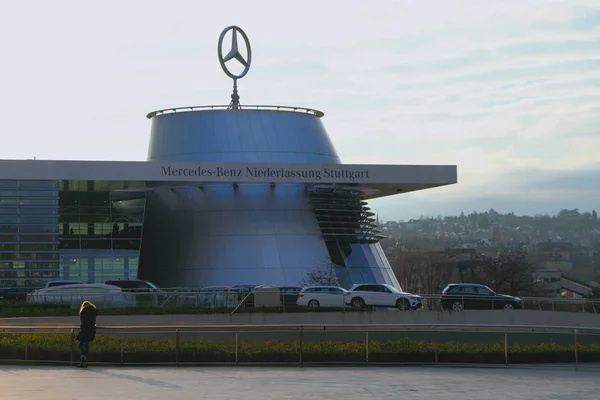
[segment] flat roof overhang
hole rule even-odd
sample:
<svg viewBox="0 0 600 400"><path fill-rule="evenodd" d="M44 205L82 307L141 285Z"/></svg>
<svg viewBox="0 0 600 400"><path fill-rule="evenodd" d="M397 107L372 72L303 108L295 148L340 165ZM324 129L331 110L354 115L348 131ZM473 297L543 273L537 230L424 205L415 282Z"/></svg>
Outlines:
<svg viewBox="0 0 600 400"><path fill-rule="evenodd" d="M303 184L309 187L352 189L362 191L364 199L369 199L433 188L457 183L457 167L453 165L398 165L376 164L289 164L267 163L200 163L125 161L83 161L61 160L0 160L0 180L95 180L118 181L144 181L151 187L162 186L200 186L213 183L225 183L238 184L255 183L284 184Z"/></svg>

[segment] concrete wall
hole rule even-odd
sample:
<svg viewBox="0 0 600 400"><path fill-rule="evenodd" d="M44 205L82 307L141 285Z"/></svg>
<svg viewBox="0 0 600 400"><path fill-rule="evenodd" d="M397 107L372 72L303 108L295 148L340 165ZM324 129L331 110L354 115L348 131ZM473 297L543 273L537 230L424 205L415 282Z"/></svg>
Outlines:
<svg viewBox="0 0 600 400"><path fill-rule="evenodd" d="M98 326L122 325L127 326L137 325L212 324L250 324L254 325L269 324L488 324L511 325L542 325L591 327L600 328L600 315L594 314L525 310L515 310L511 311L464 311L459 313L426 311L412 312L347 312L283 313L245 314L177 315L145 316L98 316ZM18 325L22 326L33 325L78 325L78 317L44 317L42 318L22 318L0 319L0 325Z"/></svg>

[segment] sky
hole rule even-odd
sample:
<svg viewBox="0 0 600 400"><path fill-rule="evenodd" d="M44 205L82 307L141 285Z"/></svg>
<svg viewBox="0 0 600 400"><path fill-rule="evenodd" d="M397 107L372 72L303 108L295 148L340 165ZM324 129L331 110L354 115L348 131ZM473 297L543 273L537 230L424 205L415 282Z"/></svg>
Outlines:
<svg viewBox="0 0 600 400"><path fill-rule="evenodd" d="M232 81L221 71L216 52L217 40L224 27L237 24L247 33L252 45L252 66L239 85L241 103L303 106L325 111L323 121L343 163L457 165L459 184L375 200L370 204L383 221L494 210L522 215L555 214L562 208L600 209L600 4L597 0L443 1L305 1L297 3L264 0L215 2L134 0L93 3L61 0L50 1L8 2L0 15L0 106L2 110L0 159L146 160L150 128L147 112L170 107L229 103Z"/></svg>

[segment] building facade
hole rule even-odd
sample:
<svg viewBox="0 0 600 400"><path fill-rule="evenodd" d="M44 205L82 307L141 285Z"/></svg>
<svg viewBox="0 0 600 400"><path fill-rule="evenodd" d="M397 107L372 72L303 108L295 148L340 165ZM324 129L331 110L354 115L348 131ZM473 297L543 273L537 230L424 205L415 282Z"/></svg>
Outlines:
<svg viewBox="0 0 600 400"><path fill-rule="evenodd" d="M341 286L349 287L356 283L377 282L400 287L378 241L383 238L367 202L371 199L456 183L456 166L372 165L350 165L342 163L322 123L323 113L312 109L253 106L235 110L225 106L211 106L151 112L152 128L147 162L0 160L0 287L23 286L35 287L57 278L97 283L112 279L145 279L163 287L256 285L297 286L307 282L308 275L320 269L334 271Z"/></svg>
<svg viewBox="0 0 600 400"><path fill-rule="evenodd" d="M366 201L370 199L457 183L456 166L372 165L351 165L342 163L324 127L320 111L298 107L240 105L236 82L248 73L251 61L251 49L247 35L238 26L230 26L221 33L218 44L219 61L225 73L234 81L230 105L175 108L148 113L152 123L147 162L125 162L0 160L0 286L39 286L51 279L59 278L89 282L103 282L110 279L145 279L164 287L256 285L301 286L311 273L320 270L334 271L341 285L347 288L357 283L376 282L399 286L379 242L382 237ZM226 64L235 60L242 63L244 71L234 75ZM231 43L231 48L223 50L224 43ZM238 35L245 45L238 47Z"/></svg>
<svg viewBox="0 0 600 400"><path fill-rule="evenodd" d="M103 282L109 279L132 279L137 277L146 192L135 192L130 189L146 187L144 182L77 180L1 180L0 185L0 287L24 286L33 287L44 285L48 280L61 278L89 282ZM130 204L133 196L138 203Z"/></svg>

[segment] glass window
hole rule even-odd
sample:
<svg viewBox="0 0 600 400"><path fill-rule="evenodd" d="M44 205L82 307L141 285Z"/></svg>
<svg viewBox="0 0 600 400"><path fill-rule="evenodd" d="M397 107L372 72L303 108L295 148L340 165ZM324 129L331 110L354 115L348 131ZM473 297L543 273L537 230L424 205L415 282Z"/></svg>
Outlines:
<svg viewBox="0 0 600 400"><path fill-rule="evenodd" d="M19 232L22 233L26 234L31 233L58 233L59 229L58 225L41 225L37 226L33 225L28 226L26 225L20 225L19 228Z"/></svg>
<svg viewBox="0 0 600 400"><path fill-rule="evenodd" d="M475 287L476 293L480 295L491 296L493 293L489 290L487 288L481 287Z"/></svg>
<svg viewBox="0 0 600 400"><path fill-rule="evenodd" d="M16 225L0 225L0 234L5 233L17 233L18 229L18 225L14 224Z"/></svg>
<svg viewBox="0 0 600 400"><path fill-rule="evenodd" d="M63 181L59 181L59 189L60 191L69 192L75 192L79 191L79 185L81 181L84 185L86 181L68 180L61 180ZM85 186L82 186L84 189L85 191Z"/></svg>
<svg viewBox="0 0 600 400"><path fill-rule="evenodd" d="M25 251L34 252L42 250L43 251L55 250L59 249L57 244L39 243L34 244L32 243L22 243L18 246L21 251Z"/></svg>
<svg viewBox="0 0 600 400"><path fill-rule="evenodd" d="M14 206L19 204L19 199L15 197L14 198L8 197L3 197L1 198L0 199L0 206Z"/></svg>
<svg viewBox="0 0 600 400"><path fill-rule="evenodd" d="M33 215L35 216L27 215L20 215L18 218L19 223L22 224L57 224L58 222L58 216L41 216Z"/></svg>
<svg viewBox="0 0 600 400"><path fill-rule="evenodd" d="M18 215L19 213L19 209L15 206L16 207L6 206L1 206L0 204L0 215Z"/></svg>
<svg viewBox="0 0 600 400"><path fill-rule="evenodd" d="M19 236L17 235L11 234L7 234L3 233L5 234L0 234L0 243L14 242L18 242L19 240Z"/></svg>
<svg viewBox="0 0 600 400"><path fill-rule="evenodd" d="M43 260L45 261L30 261L24 262L25 268L26 269L37 269L41 270L54 269L58 269L59 267L58 261L48 260L49 261Z"/></svg>
<svg viewBox="0 0 600 400"><path fill-rule="evenodd" d="M18 223L19 219L20 218L16 215L0 215L0 224L13 223Z"/></svg>
<svg viewBox="0 0 600 400"><path fill-rule="evenodd" d="M391 287L387 287L386 285L385 289L386 287L386 292L390 293L401 294L402 292L395 288L390 286Z"/></svg>
<svg viewBox="0 0 600 400"><path fill-rule="evenodd" d="M344 258L338 245L338 241L326 241L326 245L328 250L331 261L336 265L345 266Z"/></svg>
<svg viewBox="0 0 600 400"><path fill-rule="evenodd" d="M58 208L51 207L47 208L37 207L30 207L32 208L26 207L22 207L19 211L21 215L54 215L58 214ZM1 211L0 211L1 214L3 212Z"/></svg>
<svg viewBox="0 0 600 400"><path fill-rule="evenodd" d="M18 181L12 180L0 180L0 188L18 188Z"/></svg>
<svg viewBox="0 0 600 400"><path fill-rule="evenodd" d="M59 253L55 253L49 252L51 253L41 252L32 253L26 252L19 252L18 255L19 260L42 260L46 261L53 260L57 260L61 259Z"/></svg>
<svg viewBox="0 0 600 400"><path fill-rule="evenodd" d="M22 206L49 206L58 205L58 199L56 198L39 198L25 199L21 197L20 197L18 201L19 202L18 204Z"/></svg>
<svg viewBox="0 0 600 400"><path fill-rule="evenodd" d="M0 260L17 260L19 256L19 253L15 252L13 253L4 252L0 253Z"/></svg>
<svg viewBox="0 0 600 400"><path fill-rule="evenodd" d="M107 207L110 207L109 200L109 196L108 192L79 192L79 204L82 206Z"/></svg>
<svg viewBox="0 0 600 400"><path fill-rule="evenodd" d="M124 182L122 181L93 181L93 190L96 192L108 192L116 190L121 190L125 188Z"/></svg>
<svg viewBox="0 0 600 400"><path fill-rule="evenodd" d="M54 198L54 199L58 198L58 191L56 190L37 190L25 189L21 189L20 192L16 192L21 198L38 197ZM2 196L2 192L0 192L0 196Z"/></svg>
<svg viewBox="0 0 600 400"><path fill-rule="evenodd" d="M20 181L18 185L22 188L57 188L58 186L58 182L56 181Z"/></svg>
<svg viewBox="0 0 600 400"><path fill-rule="evenodd" d="M58 242L59 239L57 234L51 234L53 233L47 234L25 234L23 233L19 235L19 238L21 242Z"/></svg>

